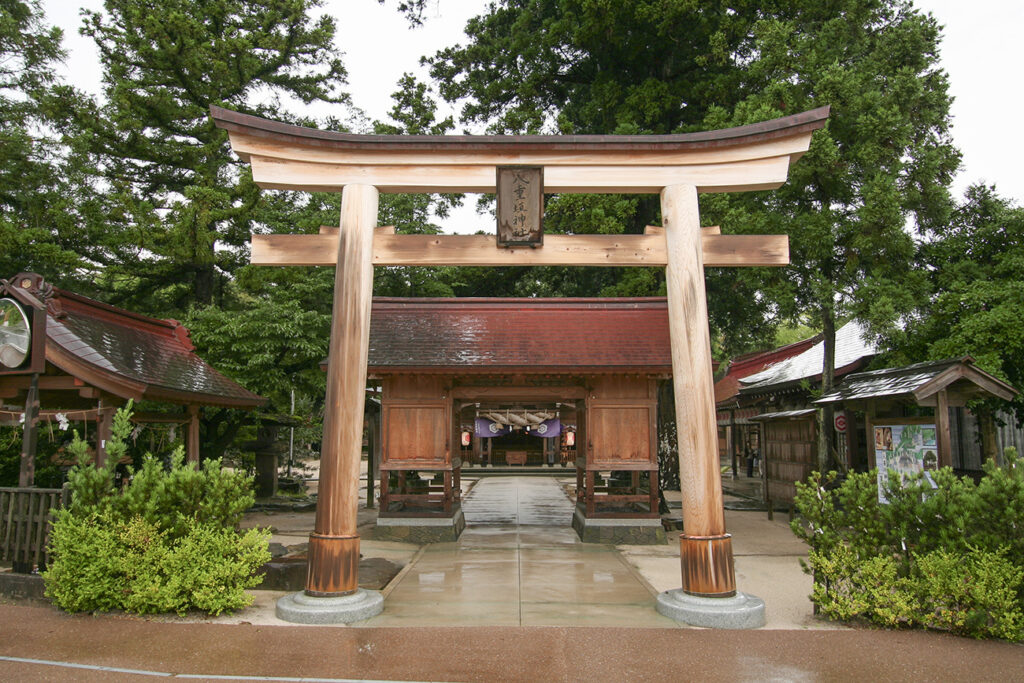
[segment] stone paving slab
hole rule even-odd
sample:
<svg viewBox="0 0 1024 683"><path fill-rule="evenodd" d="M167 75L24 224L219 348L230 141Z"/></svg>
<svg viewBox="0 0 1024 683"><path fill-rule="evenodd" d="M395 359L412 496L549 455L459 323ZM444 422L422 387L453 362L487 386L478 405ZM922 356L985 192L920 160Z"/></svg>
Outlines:
<svg viewBox="0 0 1024 683"><path fill-rule="evenodd" d="M458 542L432 544L420 555L389 594L382 614L359 625L370 627L382 626L497 625L597 626L617 624L675 629L676 624L654 612L654 595L619 558L613 546L583 544L569 526L574 506L559 483L549 478L505 477L480 480L463 503L468 527Z"/></svg>
<svg viewBox="0 0 1024 683"><path fill-rule="evenodd" d="M573 482L566 478L534 477L484 477L468 487L463 506L468 525L458 542L421 545L363 539L360 546L364 557L382 557L406 568L388 588L384 613L362 625L613 625L626 624L661 628L677 626L654 611L654 596L660 592L681 586L678 534L670 533L664 544L639 546L582 544L569 525L574 507L569 491ZM810 602L811 580L799 568L799 559L807 554L803 545L790 531L784 514L770 522L764 512L726 510L726 526L733 536L738 588L767 601L767 629L829 629L837 626L814 618ZM306 541L313 522L313 514L274 513L266 516L279 530L274 539ZM281 623L273 615L273 597L254 590L258 605L221 620L268 624ZM604 595L604 604L595 599L607 582L619 586L618 594ZM488 611L459 601L469 599L490 603ZM374 512L361 509L360 520Z"/></svg>

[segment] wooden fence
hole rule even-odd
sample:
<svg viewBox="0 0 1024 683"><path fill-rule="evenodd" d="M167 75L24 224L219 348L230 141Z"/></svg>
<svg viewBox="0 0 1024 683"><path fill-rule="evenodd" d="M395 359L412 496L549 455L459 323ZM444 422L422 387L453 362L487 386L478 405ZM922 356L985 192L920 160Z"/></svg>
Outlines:
<svg viewBox="0 0 1024 683"><path fill-rule="evenodd" d="M13 562L16 569L45 565L47 560L46 544L50 527L51 511L66 504L69 492L65 489L18 488L0 487L0 559Z"/></svg>

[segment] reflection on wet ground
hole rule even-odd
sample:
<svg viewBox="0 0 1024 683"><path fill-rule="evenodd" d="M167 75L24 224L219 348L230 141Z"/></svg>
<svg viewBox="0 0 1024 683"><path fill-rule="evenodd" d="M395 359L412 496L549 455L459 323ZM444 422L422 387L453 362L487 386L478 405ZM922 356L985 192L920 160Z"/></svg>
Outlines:
<svg viewBox="0 0 1024 683"><path fill-rule="evenodd" d="M364 623L369 626L480 626L484 625L677 627L676 623L655 613L653 593L611 547L580 543L570 524L574 506L557 480L549 477L505 477L480 479L462 503L468 525L459 542L429 545L388 595L383 614Z"/></svg>

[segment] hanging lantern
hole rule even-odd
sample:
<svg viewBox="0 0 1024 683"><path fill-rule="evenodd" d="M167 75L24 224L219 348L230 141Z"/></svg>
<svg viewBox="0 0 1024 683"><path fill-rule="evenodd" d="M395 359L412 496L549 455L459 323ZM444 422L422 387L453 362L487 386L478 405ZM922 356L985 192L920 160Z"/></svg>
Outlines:
<svg viewBox="0 0 1024 683"><path fill-rule="evenodd" d="M471 440L472 436L470 431L462 431L461 436L461 444L463 447L467 447L471 445Z"/></svg>
<svg viewBox="0 0 1024 683"><path fill-rule="evenodd" d="M569 431L566 434L566 447L575 447L575 432Z"/></svg>

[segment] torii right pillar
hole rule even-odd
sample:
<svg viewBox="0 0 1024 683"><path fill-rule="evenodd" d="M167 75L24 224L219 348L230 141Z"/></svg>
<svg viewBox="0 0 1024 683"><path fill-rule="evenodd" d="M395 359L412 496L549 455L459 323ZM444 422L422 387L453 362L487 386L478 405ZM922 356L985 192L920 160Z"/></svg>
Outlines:
<svg viewBox="0 0 1024 683"><path fill-rule="evenodd" d="M712 365L700 226L697 187L682 184L666 187L660 192L667 253L666 275L684 531L680 536L682 588L658 595L657 608L663 615L692 625L720 628L757 628L765 624L764 600L737 591L730 534L726 533L718 453Z"/></svg>

